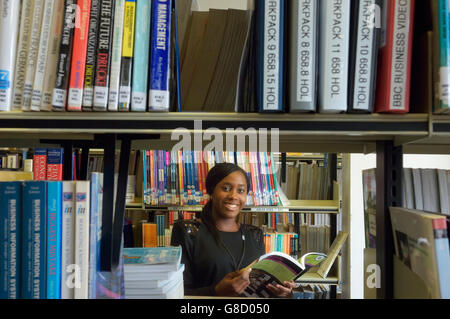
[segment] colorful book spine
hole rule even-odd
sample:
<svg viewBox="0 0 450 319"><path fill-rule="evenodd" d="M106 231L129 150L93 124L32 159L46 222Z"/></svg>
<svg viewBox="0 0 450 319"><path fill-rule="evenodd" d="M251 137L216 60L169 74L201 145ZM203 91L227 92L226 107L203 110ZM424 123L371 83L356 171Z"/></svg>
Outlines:
<svg viewBox="0 0 450 319"><path fill-rule="evenodd" d="M150 70L149 107L149 111L168 111L170 103L170 92L169 88L170 78L171 35L171 18L172 0L153 0L152 4L151 49Z"/></svg>
<svg viewBox="0 0 450 319"><path fill-rule="evenodd" d="M47 182L47 253L47 282L46 291L47 299L61 299L61 275L62 277L61 260L62 234L62 182L58 181Z"/></svg>
<svg viewBox="0 0 450 319"><path fill-rule="evenodd" d="M73 40L75 25L77 2L76 0L65 0L65 8L63 20L63 27L59 50L55 86L53 90L52 103L53 107L52 108L53 111L64 111L66 106L67 93L69 82L70 68L72 55Z"/></svg>
<svg viewBox="0 0 450 319"><path fill-rule="evenodd" d="M415 0L406 1L398 0L387 1L385 10L386 14L385 22L382 26L378 65L378 69L375 104L375 112L384 113L408 113L410 104L410 86L413 32L413 28ZM401 52L404 54L397 54Z"/></svg>
<svg viewBox="0 0 450 319"><path fill-rule="evenodd" d="M284 98L283 85L284 87L283 79L284 69L283 65L284 45L284 32L285 0L274 1L264 0L257 2L256 13L256 43L259 53L256 62L256 84L257 104L260 112L267 112L265 111L278 112L283 111Z"/></svg>
<svg viewBox="0 0 450 319"><path fill-rule="evenodd" d="M52 111L52 100L53 90L55 86L56 79L57 65L62 32L63 20L65 8L63 1L57 1L54 9L54 13L52 19L52 23L49 42L48 54L45 72L45 76L44 81L42 95L42 102L40 108L41 111Z"/></svg>
<svg viewBox="0 0 450 319"><path fill-rule="evenodd" d="M76 203L75 226L75 263L78 269L79 279L79 283L75 286L74 295L74 299L88 299L89 295L88 293L89 265L89 235L90 213L90 181L76 181Z"/></svg>
<svg viewBox="0 0 450 319"><path fill-rule="evenodd" d="M17 49L15 69L14 82L14 91L12 99L12 110L21 110L23 102L23 94L26 71L27 60L28 54L28 50L30 43L31 28L33 16L34 8L34 0L24 0L22 3L20 23L20 27L18 44Z"/></svg>
<svg viewBox="0 0 450 319"><path fill-rule="evenodd" d="M21 280L22 284L21 291L21 298L26 299L46 299L46 238L47 234L46 230L47 226L47 182L41 181L28 181L23 183L22 212L22 256L22 265Z"/></svg>
<svg viewBox="0 0 450 319"><path fill-rule="evenodd" d="M150 34L151 0L138 0L137 5L136 28L134 46L134 55L132 81L132 90L131 111L146 111L147 107L148 77L148 73L150 41Z"/></svg>
<svg viewBox="0 0 450 319"><path fill-rule="evenodd" d="M24 86L22 110L25 111L30 111L31 107L32 93L34 82L36 69L37 59L39 49L40 39L40 34L42 22L42 18L44 10L45 0L35 0L35 4L33 14L33 19L30 38L30 43L28 51L27 63L27 67L25 81Z"/></svg>
<svg viewBox="0 0 450 319"><path fill-rule="evenodd" d="M21 257L20 253L21 241L20 237L22 233L21 229L22 225L21 219L22 203L21 189L22 187L20 182L0 182L0 244L1 249L0 272L0 299L19 299L21 283L20 278L20 272Z"/></svg>
<svg viewBox="0 0 450 319"><path fill-rule="evenodd" d="M62 148L48 148L47 153L47 180L56 181L62 181L63 177L63 167L64 149Z"/></svg>
<svg viewBox="0 0 450 319"><path fill-rule="evenodd" d="M450 74L450 35L449 33L450 29L449 14L450 10L448 1L443 0L439 0L438 3L439 46L439 90L438 88L439 102L438 107L436 107L434 111L435 113L446 112L449 110L449 96Z"/></svg>
<svg viewBox="0 0 450 319"><path fill-rule="evenodd" d="M110 76L110 84L108 102L108 111L118 111L118 101L120 82L122 48L123 36L124 20L124 16L125 0L116 0L115 5L114 21L113 42L111 59Z"/></svg>
<svg viewBox="0 0 450 319"><path fill-rule="evenodd" d="M99 30L99 34L97 48L97 54L96 69L94 93L94 111L106 111L108 104L108 94L110 73L111 53L113 39L114 9L114 0L102 0L101 6Z"/></svg>
<svg viewBox="0 0 450 319"><path fill-rule="evenodd" d="M89 21L91 5L91 0L83 0L78 2L79 14L76 15L75 28L73 40L73 48L71 65L68 96L67 109L69 111L82 111L82 100L84 84L84 80L86 60L89 29Z"/></svg>
<svg viewBox="0 0 450 319"><path fill-rule="evenodd" d="M56 2L52 0L45 0L43 12L41 28L40 33L40 39L39 46L36 63L36 68L34 76L32 93L31 100L31 105L30 109L33 111L40 111L42 99L43 86L45 81L45 72L47 63L49 44L51 34L52 20L53 14L55 10Z"/></svg>
<svg viewBox="0 0 450 319"><path fill-rule="evenodd" d="M92 111L93 106L94 86L95 73L96 63L97 49L97 45L99 38L99 33L98 33L100 14L100 8L101 0L92 0L91 5L90 15L89 30L87 50L83 92L82 109L84 111Z"/></svg>
<svg viewBox="0 0 450 319"><path fill-rule="evenodd" d="M121 69L119 95L119 111L130 111L131 96L132 66L134 50L134 38L136 14L136 0L125 0L124 17L124 25L122 47Z"/></svg>
<svg viewBox="0 0 450 319"><path fill-rule="evenodd" d="M445 218L440 218L438 219L433 219L432 222L434 236L435 242L435 248L438 277L439 280L440 296L443 299L450 299L450 288L449 284L450 280L450 253L447 223Z"/></svg>
<svg viewBox="0 0 450 319"><path fill-rule="evenodd" d="M19 32L20 10L21 3L18 1L10 1L4 0L0 2L1 6L0 25L0 46L1 50L0 59L0 111L10 111L12 102L14 79L14 73L16 58L17 40Z"/></svg>
<svg viewBox="0 0 450 319"><path fill-rule="evenodd" d="M46 148L36 148L34 153L33 160L33 180L46 180L47 178L47 161L48 157Z"/></svg>
<svg viewBox="0 0 450 319"><path fill-rule="evenodd" d="M76 197L75 192L75 181L63 181L62 184L62 221L61 266L62 271L61 286L61 299L73 299L74 297L73 266L75 263L74 257L75 239L75 201Z"/></svg>
<svg viewBox="0 0 450 319"><path fill-rule="evenodd" d="M350 0L322 0L320 4L320 42L319 47L321 47L319 61L319 66L318 107L320 113L335 113L346 112L348 108L348 79L350 27Z"/></svg>

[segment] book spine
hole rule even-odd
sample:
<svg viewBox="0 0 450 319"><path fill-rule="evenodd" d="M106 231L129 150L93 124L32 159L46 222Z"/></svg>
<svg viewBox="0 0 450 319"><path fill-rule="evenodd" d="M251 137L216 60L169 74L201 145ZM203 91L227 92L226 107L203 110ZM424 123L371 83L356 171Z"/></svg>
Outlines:
<svg viewBox="0 0 450 319"><path fill-rule="evenodd" d="M82 111L92 111L93 106L94 86L97 50L97 44L99 40L99 25L101 0L92 0L91 3L90 16L89 29L87 49L85 70L84 79L83 95L82 100Z"/></svg>
<svg viewBox="0 0 450 319"><path fill-rule="evenodd" d="M134 46L134 55L132 81L132 92L131 111L146 111L148 86L148 73L150 42L150 30L151 8L151 0L138 0L137 5L136 28Z"/></svg>
<svg viewBox="0 0 450 319"><path fill-rule="evenodd" d="M111 61L110 74L110 83L108 103L108 111L118 111L118 99L120 83L121 63L121 57L123 37L124 21L124 16L125 0L116 0L115 5L114 22L113 41Z"/></svg>
<svg viewBox="0 0 450 319"><path fill-rule="evenodd" d="M283 88L283 77L284 69L283 65L284 47L284 30L285 0L273 1L265 0L259 2L256 10L257 20L257 45L259 53L257 57L256 68L256 85L258 107L260 112L273 111L278 112L283 110L284 99Z"/></svg>
<svg viewBox="0 0 450 319"><path fill-rule="evenodd" d="M46 299L46 238L47 214L46 210L47 192L47 183L43 181L28 181L23 183L23 201L22 224L23 228L22 235L22 270L21 279L22 283L21 298L26 299Z"/></svg>
<svg viewBox="0 0 450 319"><path fill-rule="evenodd" d="M53 90L55 86L56 79L57 65L58 56L61 38L64 12L64 1L57 1L54 9L54 13L52 17L51 31L50 33L49 46L44 80L42 95L42 102L40 106L40 111L52 111L52 100Z"/></svg>
<svg viewBox="0 0 450 319"><path fill-rule="evenodd" d="M46 148L36 148L35 151L33 158L33 180L46 180L47 178L47 159L48 157Z"/></svg>
<svg viewBox="0 0 450 319"><path fill-rule="evenodd" d="M74 257L74 248L75 238L74 234L75 226L75 181L62 181L62 191L63 195L62 198L63 202L62 213L62 227L61 260L62 277L61 282L61 299L74 299L74 286L71 284L72 266L75 262Z"/></svg>
<svg viewBox="0 0 450 319"><path fill-rule="evenodd" d="M450 287L448 283L450 282L450 257L449 250L450 252L448 234L447 223L445 218L440 219L434 219L432 222L433 226L433 230L435 242L435 248L437 267L437 274L439 283L440 291L440 298L445 299L450 299Z"/></svg>
<svg viewBox="0 0 450 319"><path fill-rule="evenodd" d="M14 81L14 90L12 100L12 110L22 110L24 85L26 74L26 69L28 53L28 49L30 44L31 28L33 16L34 6L34 0L24 0L22 3L20 23L19 40L17 48ZM2 45L3 48L6 47Z"/></svg>
<svg viewBox="0 0 450 319"><path fill-rule="evenodd" d="M438 0L438 8L439 42L439 87L438 91L439 97L439 110L448 110L449 106L449 89L450 81L449 77L450 73L450 55L449 15L449 10L450 10L448 1L442 0Z"/></svg>
<svg viewBox="0 0 450 319"><path fill-rule="evenodd" d="M149 111L168 111L170 103L170 89L169 85L170 81L171 31L171 18L172 0L153 0L152 6L151 49L150 71L149 106Z"/></svg>
<svg viewBox="0 0 450 319"><path fill-rule="evenodd" d="M0 182L0 243L2 250L0 265L0 299L20 299L20 289L21 285L20 278L21 271L20 270L21 258L20 254L21 240L21 210L21 182Z"/></svg>
<svg viewBox="0 0 450 319"><path fill-rule="evenodd" d="M91 5L91 0L80 0L77 5L79 12L76 17L75 28L73 42L73 48L71 66L69 85L67 108L68 111L82 111L82 102L84 83L84 78L86 61L89 27L89 20Z"/></svg>
<svg viewBox="0 0 450 319"><path fill-rule="evenodd" d="M100 280L96 273L101 272L100 261L101 257L100 250L101 245L102 223L102 218L103 212L102 208L103 202L103 173L93 173L93 177L97 179L97 183L96 184L97 188L96 193L97 198L95 199L96 205L96 214L97 216L96 229L92 230L96 232L96 253L94 257L92 257L96 259L95 270L95 281L92 283L94 287L95 293L91 298L96 298L99 294L97 290L98 283Z"/></svg>
<svg viewBox="0 0 450 319"><path fill-rule="evenodd" d="M94 103L94 111L106 111L108 104L108 94L110 70L111 58L111 53L113 37L114 9L114 0L102 0L100 18L99 31L99 35L97 49L96 76L95 74Z"/></svg>
<svg viewBox="0 0 450 319"><path fill-rule="evenodd" d="M23 111L31 111L32 92L34 83L38 53L39 49L41 28L42 23L42 19L44 11L45 0L35 0L35 4L33 14L33 19L31 32L30 39L30 43L28 51L26 76L25 79L23 97L24 98L22 108Z"/></svg>
<svg viewBox="0 0 450 319"><path fill-rule="evenodd" d="M47 62L48 51L51 32L51 24L56 2L51 0L45 0L42 19L39 41L39 48L37 53L36 66L33 83L33 88L31 94L31 105L30 107L31 111L40 111L42 96L43 86L45 77L45 73Z"/></svg>
<svg viewBox="0 0 450 319"><path fill-rule="evenodd" d="M77 266L79 273L79 285L74 288L74 299L88 299L89 250L89 237L90 209L89 205L90 199L90 186L89 181L76 181L76 203L75 226L75 263Z"/></svg>
<svg viewBox="0 0 450 319"><path fill-rule="evenodd" d="M351 35L351 52L350 75L354 78L350 79L349 88L349 111L370 113L373 111L376 76L378 48L378 28L376 28L375 21L369 20L376 16L374 8L380 8L380 1L373 0L368 1L353 1L352 15L357 17L357 19L352 19Z"/></svg>
<svg viewBox="0 0 450 319"><path fill-rule="evenodd" d="M97 264L96 266L97 258L97 254L100 254L97 250L97 240L98 242L97 234L98 236L97 229L99 220L98 217L99 181L99 173L93 172L91 176L90 188L91 190L90 213L89 234L89 262L88 299L95 299L96 295L96 284Z"/></svg>
<svg viewBox="0 0 450 319"><path fill-rule="evenodd" d="M58 56L57 71L55 85L53 91L52 101L53 111L64 111L66 106L67 92L69 82L70 68L72 57L72 52L77 6L77 0L65 0L65 8L63 20L63 26Z"/></svg>
<svg viewBox="0 0 450 319"><path fill-rule="evenodd" d="M46 295L47 299L61 299L61 252L62 230L62 182L56 181L47 183L48 192L47 193L47 274L47 280Z"/></svg>
<svg viewBox="0 0 450 319"><path fill-rule="evenodd" d="M64 149L62 148L48 148L47 163L47 180L58 181L62 181L63 171L63 157Z"/></svg>
<svg viewBox="0 0 450 319"><path fill-rule="evenodd" d="M321 25L320 32L320 61L319 94L318 99L319 103L319 112L324 113L337 113L347 111L348 105L348 79L350 24L350 0L325 0L321 1L320 16Z"/></svg>
<svg viewBox="0 0 450 319"><path fill-rule="evenodd" d="M134 51L134 36L135 28L136 6L136 0L126 0L125 4L124 21L124 27L122 47L121 72L119 94L119 111L129 111L130 108L131 98L132 64Z"/></svg>
<svg viewBox="0 0 450 319"><path fill-rule="evenodd" d="M412 49L413 23L415 0L407 1L398 0L388 1L386 12L386 24L381 27L385 29L381 42L379 57L379 75L377 78L377 85L375 107L375 112L401 113L405 113L409 112L409 102L410 76L412 53ZM397 52L403 52L403 54L397 54Z"/></svg>
<svg viewBox="0 0 450 319"><path fill-rule="evenodd" d="M291 67L289 72L290 86L290 94L289 98L290 106L290 111L316 112L317 91L316 89L317 83L317 66L318 60L316 56L318 51L318 1L310 0L297 0L291 1L290 20L290 63Z"/></svg>
<svg viewBox="0 0 450 319"><path fill-rule="evenodd" d="M10 111L12 102L14 78L15 66L16 58L17 40L19 32L20 8L21 4L19 1L9 1L5 0L0 2L2 11L0 17L0 47L2 51L0 55L0 111Z"/></svg>

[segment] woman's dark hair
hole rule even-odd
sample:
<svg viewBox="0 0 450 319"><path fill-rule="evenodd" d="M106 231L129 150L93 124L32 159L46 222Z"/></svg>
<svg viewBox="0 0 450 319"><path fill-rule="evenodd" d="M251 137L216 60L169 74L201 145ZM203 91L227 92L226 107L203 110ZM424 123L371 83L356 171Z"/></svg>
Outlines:
<svg viewBox="0 0 450 319"><path fill-rule="evenodd" d="M231 163L219 163L214 166L208 173L206 179L206 188L207 192L211 197L217 184L227 176L233 172L238 171L242 173L245 177L247 185L247 193L249 192L250 184L250 180L248 174L242 168L235 164ZM210 199L204 207L201 214L201 218L203 222L207 227L217 242L220 243L219 233L216 226L213 217L212 206L212 202Z"/></svg>

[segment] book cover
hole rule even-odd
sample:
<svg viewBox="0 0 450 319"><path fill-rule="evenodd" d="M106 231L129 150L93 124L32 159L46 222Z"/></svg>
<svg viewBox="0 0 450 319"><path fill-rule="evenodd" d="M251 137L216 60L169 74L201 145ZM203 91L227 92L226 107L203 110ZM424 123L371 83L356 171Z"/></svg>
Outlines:
<svg viewBox="0 0 450 319"><path fill-rule="evenodd" d="M121 64L121 57L123 36L124 22L124 12L125 0L115 0L114 25L112 50L111 57L110 78L110 82L108 104L108 111L118 111L118 99L120 82Z"/></svg>
<svg viewBox="0 0 450 319"><path fill-rule="evenodd" d="M31 107L32 92L34 83L40 40L40 36L44 10L45 0L35 0L33 15L32 26L30 38L30 44L28 50L27 65L25 81L24 85L23 98L22 111L30 111Z"/></svg>
<svg viewBox="0 0 450 319"><path fill-rule="evenodd" d="M0 299L19 299L21 295L21 280L20 276L21 272L20 268L21 262L21 250L22 220L21 216L22 208L22 187L20 182L0 182L0 244L2 248L0 255Z"/></svg>
<svg viewBox="0 0 450 319"><path fill-rule="evenodd" d="M256 2L256 42L258 53L256 59L256 85L257 105L260 112L271 111L279 112L284 110L284 49L285 1L281 0L275 1L264 0Z"/></svg>
<svg viewBox="0 0 450 319"><path fill-rule="evenodd" d="M97 54L97 45L100 40L99 32L100 12L100 6L102 2L101 0L92 0L91 3L89 29L87 49L85 70L84 79L84 83L82 103L82 111L92 111L93 106L94 88L94 83L96 66Z"/></svg>
<svg viewBox="0 0 450 319"><path fill-rule="evenodd" d="M1 2L2 8L1 6L2 12L0 16L0 48L2 48L2 54L0 54L0 111L10 111L12 102L14 79L14 74L16 59L17 40L19 33L20 9L21 2L17 1L5 1L7 0Z"/></svg>
<svg viewBox="0 0 450 319"><path fill-rule="evenodd" d="M79 274L79 285L76 285L74 291L74 299L88 299L89 295L88 293L89 267L89 235L90 213L90 181L76 181L75 190L76 188L76 203L75 226L75 265L77 266L77 270Z"/></svg>
<svg viewBox="0 0 450 319"><path fill-rule="evenodd" d="M136 11L136 0L126 0L124 10L124 19L123 34L122 47L121 70L120 78L119 99L119 111L129 111L131 100L132 65L134 53L134 46Z"/></svg>
<svg viewBox="0 0 450 319"><path fill-rule="evenodd" d="M51 35L52 19L55 11L56 2L52 0L45 0L42 17L42 21L39 39L39 47L37 52L36 67L31 95L31 105L30 107L31 111L40 111L42 99L42 94L45 76L46 76L45 72L47 63L49 44L50 39Z"/></svg>
<svg viewBox="0 0 450 319"><path fill-rule="evenodd" d="M54 86L52 100L52 111L64 111L66 107L67 93L69 82L70 69L72 57L73 38L74 34L76 16L77 0L65 0L65 7L63 19L63 26L58 56L56 79Z"/></svg>
<svg viewBox="0 0 450 319"><path fill-rule="evenodd" d="M76 200L75 185L75 181L62 181L62 198L63 202L62 213L63 211L62 220L62 232L61 255L61 267L62 271L61 284L61 299L74 299L74 281L73 266L75 263L74 255L75 257L75 206Z"/></svg>
<svg viewBox="0 0 450 319"><path fill-rule="evenodd" d="M62 233L62 182L58 181L52 181L47 183L47 265L47 274L46 299L61 299L61 278L62 274L61 261Z"/></svg>
<svg viewBox="0 0 450 319"><path fill-rule="evenodd" d="M335 113L346 112L348 107L348 78L350 31L350 0L322 0L320 3L320 26L320 44L319 65L318 108L320 113Z"/></svg>
<svg viewBox="0 0 450 319"><path fill-rule="evenodd" d="M348 108L349 112L364 113L369 113L373 112L375 92L377 64L379 36L379 29L376 24L377 14L376 8L381 8L381 0L373 0L369 1L353 1L351 5L351 15L358 18L350 20L350 31L351 35L350 46L350 58L349 71L350 77L349 81L348 102Z"/></svg>
<svg viewBox="0 0 450 319"><path fill-rule="evenodd" d="M108 94L110 73L111 53L113 37L114 9L114 0L102 0L101 6L99 28L99 35L97 47L97 54L96 69L94 93L94 110L101 110L105 111L107 109L108 101Z"/></svg>
<svg viewBox="0 0 450 319"><path fill-rule="evenodd" d="M157 247L157 227L156 223L142 223L142 239L143 247Z"/></svg>
<svg viewBox="0 0 450 319"><path fill-rule="evenodd" d="M177 271L180 265L181 259L181 246L173 247L175 246L170 246L166 247L135 248L124 248L123 254L125 267L127 271L131 271L138 272L143 270L143 266L153 265L151 266L154 270L158 269L168 271ZM153 266L159 265L161 267L153 267Z"/></svg>
<svg viewBox="0 0 450 319"><path fill-rule="evenodd" d="M410 100L410 81L412 50L414 12L415 0L408 1L393 0L384 2L382 24L380 46L378 60L378 70L376 90L375 107L375 112L400 113L405 113L409 112ZM403 52L403 54L397 54L397 52Z"/></svg>
<svg viewBox="0 0 450 319"><path fill-rule="evenodd" d="M50 35L49 44L46 67L45 71L45 75L42 92L42 101L40 107L41 111L52 111L52 104L53 90L55 86L57 69L58 57L62 33L63 22L64 12L65 10L64 1L57 1L54 9L54 13L52 17L52 21Z"/></svg>
<svg viewBox="0 0 450 319"><path fill-rule="evenodd" d="M46 180L47 178L47 161L48 157L46 148L35 148L34 154L33 157L33 180Z"/></svg>
<svg viewBox="0 0 450 319"><path fill-rule="evenodd" d="M423 280L425 284L430 290L432 298L438 298L446 299L450 298L450 287L447 282L450 282L450 253L446 221L444 216L426 212L415 210L396 207L390 207L390 211L394 241L395 252L397 256L403 263Z"/></svg>
<svg viewBox="0 0 450 319"><path fill-rule="evenodd" d="M20 24L19 37L17 46L14 81L14 90L12 100L12 110L21 110L23 102L23 94L28 53L28 49L30 44L31 27L34 9L34 0L23 0L20 15Z"/></svg>
<svg viewBox="0 0 450 319"><path fill-rule="evenodd" d="M142 0L137 2L136 21L136 28L134 44L134 49L132 81L132 90L131 111L146 111L147 107L148 78L150 46L150 28L151 8L152 0Z"/></svg>
<svg viewBox="0 0 450 319"><path fill-rule="evenodd" d="M63 177L63 171L64 149L62 148L48 148L47 151L47 175L46 180L62 181Z"/></svg>
<svg viewBox="0 0 450 319"><path fill-rule="evenodd" d="M271 252L262 256L245 268L251 269L249 276L250 283L243 293L246 297L273 297L272 293L266 287L267 283L272 285L281 284L285 281L289 281L294 280L302 275L311 268L320 264L327 258L327 254L312 252L304 255L298 260L285 253L279 252Z"/></svg>
<svg viewBox="0 0 450 319"><path fill-rule="evenodd" d="M41 181L27 181L23 182L22 213L22 235L21 256L22 260L21 269L21 298L26 299L46 299L46 253L47 217L47 182Z"/></svg>
<svg viewBox="0 0 450 319"><path fill-rule="evenodd" d="M290 83L289 90L289 110L292 112L315 112L317 103L317 76L318 60L317 55L318 49L319 29L318 1L304 0L296 0L290 1L289 20L289 38L290 42L289 49L289 62L291 66L289 69L289 79Z"/></svg>
<svg viewBox="0 0 450 319"><path fill-rule="evenodd" d="M172 0L152 0L152 22L151 31L150 60L149 98L148 99L149 111L168 111L170 102L170 89L169 91L170 75L171 37L172 31L171 22Z"/></svg>
<svg viewBox="0 0 450 319"><path fill-rule="evenodd" d="M68 111L82 111L82 100L84 84L85 67L87 51L89 28L89 21L91 5L91 0L80 0L76 5L80 13L76 15L75 24L75 29L73 39L73 46L70 75L67 108Z"/></svg>

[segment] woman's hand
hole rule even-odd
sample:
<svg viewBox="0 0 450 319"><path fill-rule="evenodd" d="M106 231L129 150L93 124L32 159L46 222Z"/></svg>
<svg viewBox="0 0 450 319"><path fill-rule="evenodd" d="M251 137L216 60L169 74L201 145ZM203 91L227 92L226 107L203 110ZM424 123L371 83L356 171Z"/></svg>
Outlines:
<svg viewBox="0 0 450 319"><path fill-rule="evenodd" d="M244 291L250 283L249 278L249 274L252 269L244 269L246 268L227 274L215 287L215 292L217 296L238 296L244 292Z"/></svg>
<svg viewBox="0 0 450 319"><path fill-rule="evenodd" d="M277 297L284 298L293 296L292 295L292 289L296 287L294 281L284 281L283 285L278 284L274 285L268 283L266 287Z"/></svg>

